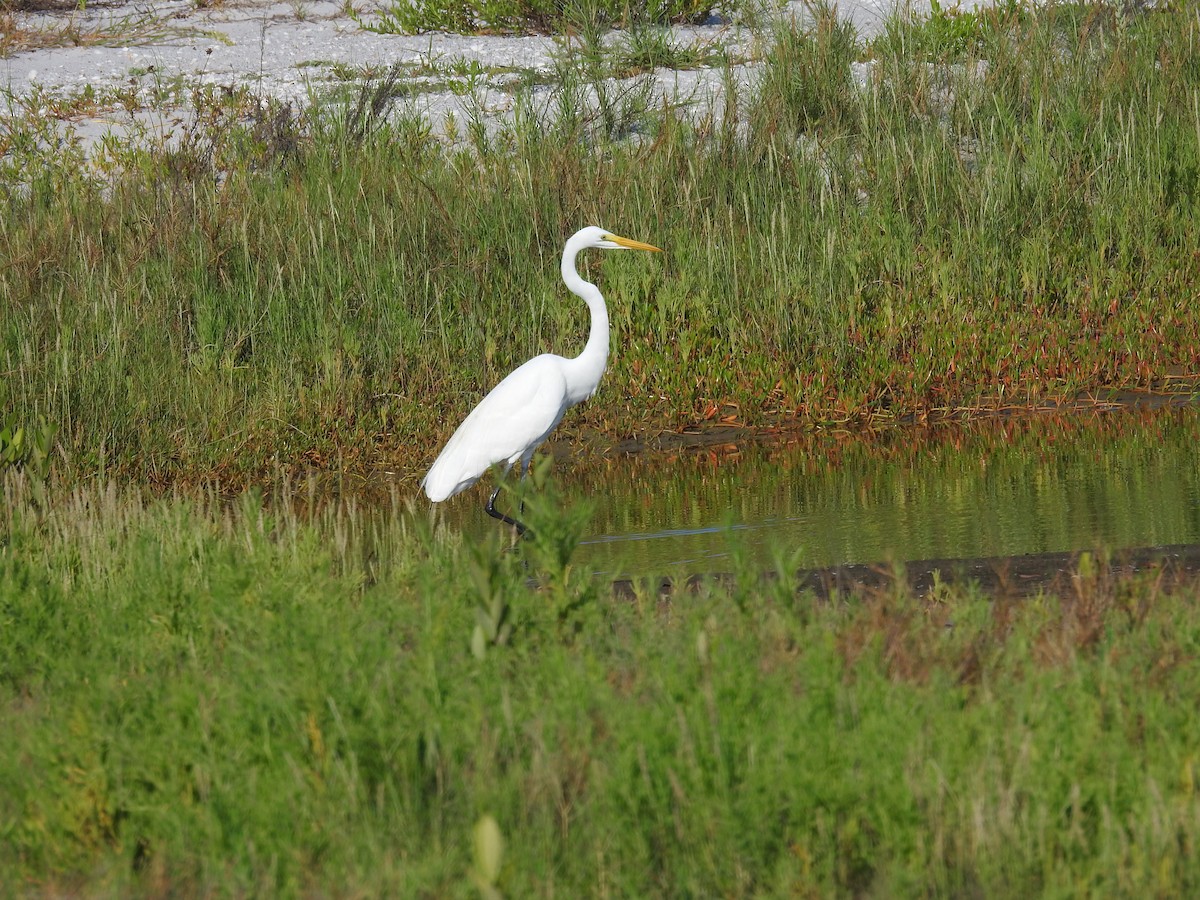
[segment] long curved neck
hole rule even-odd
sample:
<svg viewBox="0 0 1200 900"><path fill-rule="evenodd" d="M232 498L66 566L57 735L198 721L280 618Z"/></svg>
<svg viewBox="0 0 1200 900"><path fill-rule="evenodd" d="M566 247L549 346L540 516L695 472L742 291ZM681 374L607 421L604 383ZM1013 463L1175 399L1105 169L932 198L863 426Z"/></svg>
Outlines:
<svg viewBox="0 0 1200 900"><path fill-rule="evenodd" d="M605 302L598 288L593 284L584 280L578 273L576 267L576 258L582 247L572 238L564 249L561 266L562 277L568 289L584 300L591 314L591 322L588 340L581 355L567 361L568 398L572 405L589 398L595 393L607 364L610 334L609 321Z"/></svg>

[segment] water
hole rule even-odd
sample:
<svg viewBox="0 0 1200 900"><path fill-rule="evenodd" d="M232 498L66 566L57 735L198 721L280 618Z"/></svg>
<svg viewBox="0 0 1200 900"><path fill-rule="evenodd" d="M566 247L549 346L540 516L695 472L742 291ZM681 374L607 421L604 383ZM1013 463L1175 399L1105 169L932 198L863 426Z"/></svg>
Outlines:
<svg viewBox="0 0 1200 900"><path fill-rule="evenodd" d="M629 454L586 463L557 462L554 475L568 500L594 503L589 532L575 559L599 575L708 573L732 570L737 554L756 566L816 567L844 563L1001 555L1200 542L1200 410L1128 411L1054 417L1013 418L927 428L894 428L881 433L808 435L781 441L665 453ZM495 526L476 508L483 498L478 487L449 510L469 531Z"/></svg>

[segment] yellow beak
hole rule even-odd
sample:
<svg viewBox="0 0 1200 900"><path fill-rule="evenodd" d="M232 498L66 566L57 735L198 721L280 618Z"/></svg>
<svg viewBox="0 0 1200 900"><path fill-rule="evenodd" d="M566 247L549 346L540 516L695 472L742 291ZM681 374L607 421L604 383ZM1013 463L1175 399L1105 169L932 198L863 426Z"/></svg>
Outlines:
<svg viewBox="0 0 1200 900"><path fill-rule="evenodd" d="M628 249L642 250L647 251L662 252L661 248L652 245L616 235L606 234L607 239Z"/></svg>

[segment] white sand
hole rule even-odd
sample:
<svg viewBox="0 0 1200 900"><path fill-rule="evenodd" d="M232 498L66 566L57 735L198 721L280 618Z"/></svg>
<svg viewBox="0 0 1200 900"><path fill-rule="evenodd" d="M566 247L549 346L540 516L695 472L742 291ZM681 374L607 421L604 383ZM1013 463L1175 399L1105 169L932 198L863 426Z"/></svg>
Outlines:
<svg viewBox="0 0 1200 900"><path fill-rule="evenodd" d="M0 61L0 87L7 88L9 98L28 98L35 89L53 95L72 96L90 86L102 94L120 88L138 99L136 111L112 110L73 121L77 131L90 141L107 132L129 133L134 123L164 130L181 109L149 109L154 87L173 84L250 85L258 94L304 106L346 80L347 70L385 70L394 63L433 62L443 69L456 61L474 61L490 72L501 66L550 73L553 56L562 46L547 36L382 35L361 29L340 3L325 1L285 3L227 3L211 8L198 8L194 0L174 0L168 3L141 4L115 3L68 13L16 14L23 25L57 27L70 18L83 30L117 31L142 16L153 22L149 37L119 41L112 46L66 47L21 52ZM502 119L512 106L513 94L497 77L480 78L470 101L448 89L445 75L433 79L433 88L408 103L440 125L449 111L461 116L467 104L478 103L487 115ZM736 67L735 79L743 84L752 79L757 35L750 29L717 20L710 25L673 28L677 42L712 42L728 48L747 62ZM701 108L720 99L723 73L714 69L656 72L657 90L670 102ZM865 35L876 32L890 3L879 0L854 0L839 9ZM791 1L778 14L805 20L805 4Z"/></svg>

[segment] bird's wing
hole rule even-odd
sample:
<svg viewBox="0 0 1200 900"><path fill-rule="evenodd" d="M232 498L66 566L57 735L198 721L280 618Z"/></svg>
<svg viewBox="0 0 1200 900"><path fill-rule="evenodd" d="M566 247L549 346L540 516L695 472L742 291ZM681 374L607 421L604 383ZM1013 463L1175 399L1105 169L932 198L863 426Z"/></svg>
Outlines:
<svg viewBox="0 0 1200 900"><path fill-rule="evenodd" d="M422 482L428 496L437 503L473 485L492 465L499 463L510 465L538 446L560 421L568 405L566 383L561 366L561 358L546 354L531 359L511 373L486 395L461 424L433 464Z"/></svg>

